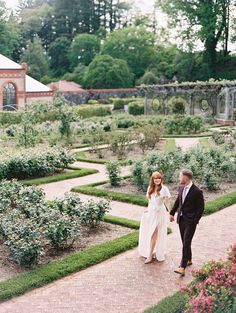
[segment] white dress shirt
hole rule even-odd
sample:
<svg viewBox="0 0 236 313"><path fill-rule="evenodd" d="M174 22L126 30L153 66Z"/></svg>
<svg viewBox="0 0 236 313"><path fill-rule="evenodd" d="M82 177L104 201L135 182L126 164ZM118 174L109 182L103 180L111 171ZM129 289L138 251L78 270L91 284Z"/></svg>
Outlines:
<svg viewBox="0 0 236 313"><path fill-rule="evenodd" d="M192 180L187 186L186 184L183 190L182 197L182 204L183 204L188 193L193 184Z"/></svg>

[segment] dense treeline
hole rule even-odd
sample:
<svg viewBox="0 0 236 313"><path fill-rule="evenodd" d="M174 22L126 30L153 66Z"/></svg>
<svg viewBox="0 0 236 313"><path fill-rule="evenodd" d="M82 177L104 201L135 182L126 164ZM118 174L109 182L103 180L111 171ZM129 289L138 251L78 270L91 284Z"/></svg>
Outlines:
<svg viewBox="0 0 236 313"><path fill-rule="evenodd" d="M194 0L190 3L183 0L157 0L153 13L145 16L135 14L130 5L130 1L126 0L21 0L18 9L14 14L6 9L4 2L0 0L0 53L10 57L18 62L26 62L28 66L28 71L30 75L46 83L54 80L63 79L75 81L88 88L97 88L130 87L138 83L145 83L154 84L161 81L166 82L174 77L180 80L206 80L210 78L217 78L236 79L236 57L231 54L228 48L234 37L234 2L229 0L209 1ZM161 9L168 15L169 25L163 32L159 26L155 8ZM182 41L182 46L173 44L166 40L172 28ZM198 51L201 43L203 51Z"/></svg>

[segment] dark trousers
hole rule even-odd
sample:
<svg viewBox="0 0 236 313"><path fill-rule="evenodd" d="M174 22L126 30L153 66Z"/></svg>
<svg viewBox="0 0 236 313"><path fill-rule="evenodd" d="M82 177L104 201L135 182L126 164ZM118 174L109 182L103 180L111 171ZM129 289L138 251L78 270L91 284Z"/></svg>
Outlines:
<svg viewBox="0 0 236 313"><path fill-rule="evenodd" d="M191 247L192 239L194 235L196 228L197 225L195 224L190 223L184 220L183 217L180 217L179 223L179 227L182 241L183 245L182 252L182 258L180 266L184 268L186 268L188 261L192 260L192 254Z"/></svg>

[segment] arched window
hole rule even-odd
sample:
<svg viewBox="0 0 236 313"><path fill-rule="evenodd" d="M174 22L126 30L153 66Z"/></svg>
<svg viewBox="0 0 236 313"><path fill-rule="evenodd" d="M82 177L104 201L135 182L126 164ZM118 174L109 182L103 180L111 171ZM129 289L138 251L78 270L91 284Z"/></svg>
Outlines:
<svg viewBox="0 0 236 313"><path fill-rule="evenodd" d="M3 110L5 111L9 111L16 110L17 101L16 90L15 86L11 83L8 83L4 86L3 91Z"/></svg>

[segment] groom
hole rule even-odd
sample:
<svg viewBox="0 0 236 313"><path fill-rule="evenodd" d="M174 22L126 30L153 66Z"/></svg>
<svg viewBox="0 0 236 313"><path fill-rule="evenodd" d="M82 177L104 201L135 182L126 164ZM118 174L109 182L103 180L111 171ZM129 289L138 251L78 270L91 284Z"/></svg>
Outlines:
<svg viewBox="0 0 236 313"><path fill-rule="evenodd" d="M180 181L181 185L179 189L179 193L172 210L170 212L170 222L173 222L175 220L174 216L177 211L177 222L179 225L180 232L183 246L182 251L182 259L179 268L175 270L175 273L180 274L181 276L185 275L185 268L190 265L192 265L192 259L191 244L197 225L199 221L202 216L204 209L204 200L203 193L193 182L193 173L189 170L185 169L180 174Z"/></svg>

